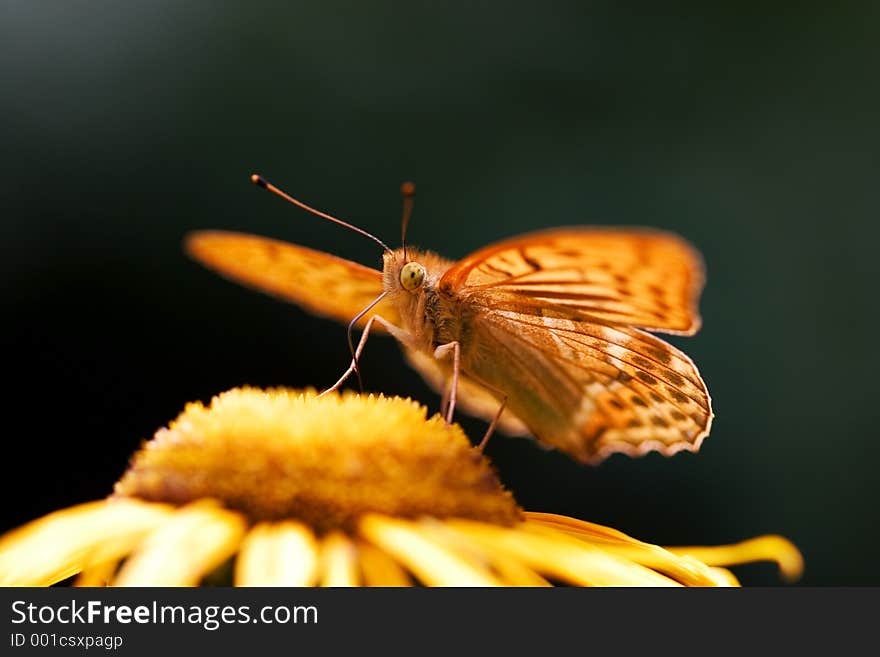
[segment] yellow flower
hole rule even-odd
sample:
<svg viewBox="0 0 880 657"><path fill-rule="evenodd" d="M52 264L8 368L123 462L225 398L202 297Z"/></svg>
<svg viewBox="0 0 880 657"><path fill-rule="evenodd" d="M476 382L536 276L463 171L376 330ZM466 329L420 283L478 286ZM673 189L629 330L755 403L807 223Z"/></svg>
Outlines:
<svg viewBox="0 0 880 657"><path fill-rule="evenodd" d="M208 407L194 402L139 450L109 498L57 511L0 537L0 585L47 586L72 577L78 585L121 585L192 586L229 577L239 586L320 585L515 585L540 586L555 583L608 586L737 585L735 577L722 566L757 560L776 560L786 578L798 578L803 565L796 547L779 536L766 536L732 546L663 549L609 528L553 514L523 512L500 483L490 465L456 425L446 425L439 415L426 420L426 409L411 400L345 393L317 397L313 391L237 389L216 396Z"/></svg>

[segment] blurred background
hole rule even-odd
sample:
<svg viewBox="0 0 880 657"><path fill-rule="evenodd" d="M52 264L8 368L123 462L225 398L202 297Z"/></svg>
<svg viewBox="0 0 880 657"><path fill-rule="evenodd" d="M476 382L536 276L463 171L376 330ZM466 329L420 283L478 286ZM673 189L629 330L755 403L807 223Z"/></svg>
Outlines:
<svg viewBox="0 0 880 657"><path fill-rule="evenodd" d="M273 236L378 267L380 254L372 242L305 213L255 188L247 177L256 170L298 197L398 244L401 180L415 180L418 190L410 240L452 258L518 232L563 224L648 225L679 232L702 250L709 268L699 335L670 339L699 365L714 400L716 422L700 453L630 459L618 454L598 467L585 467L523 439L494 438L487 452L524 508L580 516L659 544L724 543L764 533L784 533L805 552L807 585L877 585L880 438L877 428L877 240L880 235L880 112L878 10L816 3L676 3L640 9L611 2L480 3L395 3L38 2L7 0L0 5L0 226L4 408L0 531L63 506L105 496L125 468L129 454L191 401L242 384L326 387L349 362L344 327L222 280L184 257L180 239L190 229L223 228ZM393 340L378 337L369 344L362 364L368 389L415 396L436 410L440 400L405 364ZM776 568L762 563L737 570L745 584L777 585ZM462 420L470 436L481 437L485 423Z"/></svg>

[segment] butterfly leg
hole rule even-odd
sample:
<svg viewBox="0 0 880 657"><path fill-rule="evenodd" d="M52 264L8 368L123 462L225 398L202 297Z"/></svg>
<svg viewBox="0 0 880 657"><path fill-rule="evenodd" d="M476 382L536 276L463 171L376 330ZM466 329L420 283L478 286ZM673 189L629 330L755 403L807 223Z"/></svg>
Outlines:
<svg viewBox="0 0 880 657"><path fill-rule="evenodd" d="M508 399L508 395L501 389L486 382L473 374L468 373L468 376L485 388L495 393L500 399L500 405L486 432L478 445L479 451L484 451L487 444L494 432L506 407Z"/></svg>
<svg viewBox="0 0 880 657"><path fill-rule="evenodd" d="M453 367L452 376L449 387L448 398L448 404L446 408L445 418L448 425L452 422L457 395L458 383L460 368L460 342L454 341L437 347L434 352L434 357L439 360L452 353L453 359ZM445 391L443 397L447 397Z"/></svg>
<svg viewBox="0 0 880 657"><path fill-rule="evenodd" d="M481 452L484 451L487 444L494 432L507 403L507 395L499 390L502 397L500 406L497 412L478 446L478 448Z"/></svg>
<svg viewBox="0 0 880 657"><path fill-rule="evenodd" d="M441 399L440 410L440 414L445 417L449 401L451 386L449 386L447 382L444 386Z"/></svg>
<svg viewBox="0 0 880 657"><path fill-rule="evenodd" d="M351 363L347 369L337 381L330 387L321 392L320 396L339 389L342 385L358 368L358 362L367 340L374 322L377 321L381 324L395 337L405 342L409 335L406 331L392 324L379 315L374 315L367 321L357 347L354 351Z"/></svg>

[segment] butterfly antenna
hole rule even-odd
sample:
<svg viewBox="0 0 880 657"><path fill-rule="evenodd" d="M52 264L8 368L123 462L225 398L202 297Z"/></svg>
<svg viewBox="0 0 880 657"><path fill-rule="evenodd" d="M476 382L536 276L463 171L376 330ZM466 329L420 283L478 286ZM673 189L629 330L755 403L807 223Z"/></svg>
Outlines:
<svg viewBox="0 0 880 657"><path fill-rule="evenodd" d="M252 174L251 179L254 184L275 194L295 205L313 214L345 227L369 238L378 244L386 251L393 251L385 243L375 236L366 231L355 226L309 206L299 201L270 183L261 176L257 174Z"/></svg>
<svg viewBox="0 0 880 657"><path fill-rule="evenodd" d="M401 184L401 192L403 203L401 235L401 240L404 258L404 262L407 262L406 247L406 235L408 226L412 213L414 202L415 187L414 183L408 181Z"/></svg>

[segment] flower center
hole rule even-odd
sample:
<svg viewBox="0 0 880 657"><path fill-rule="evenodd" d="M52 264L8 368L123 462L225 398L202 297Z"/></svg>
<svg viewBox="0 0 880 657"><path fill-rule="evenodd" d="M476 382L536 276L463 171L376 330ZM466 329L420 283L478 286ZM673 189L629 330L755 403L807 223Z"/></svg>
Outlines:
<svg viewBox="0 0 880 657"><path fill-rule="evenodd" d="M255 520L300 519L321 532L337 528L351 530L359 516L370 511L406 518L425 516L470 518L508 526L519 519L519 510L510 493L504 490L486 459L473 447L457 425L447 426L438 415L426 420L426 409L411 400L352 394L317 396L312 392L237 388L215 397L207 408L200 403L189 404L181 415L166 428L161 429L132 458L129 469L115 486L115 495L180 504L211 497Z"/></svg>

